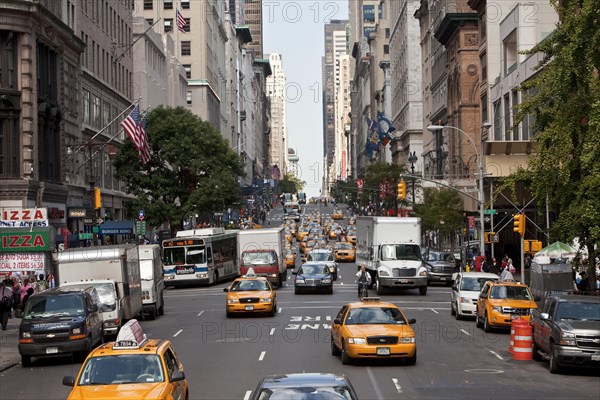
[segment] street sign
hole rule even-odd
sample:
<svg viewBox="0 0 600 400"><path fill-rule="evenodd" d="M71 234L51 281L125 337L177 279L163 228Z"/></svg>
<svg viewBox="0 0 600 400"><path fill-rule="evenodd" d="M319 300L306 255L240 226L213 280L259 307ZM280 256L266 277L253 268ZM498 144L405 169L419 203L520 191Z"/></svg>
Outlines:
<svg viewBox="0 0 600 400"><path fill-rule="evenodd" d="M138 217L140 221L143 221L145 218L145 214L144 210L140 210L138 213Z"/></svg>
<svg viewBox="0 0 600 400"><path fill-rule="evenodd" d="M89 240L93 239L93 233L79 233L79 239L82 240Z"/></svg>
<svg viewBox="0 0 600 400"><path fill-rule="evenodd" d="M147 232L146 225L146 221L136 221L135 226L136 224L136 229L137 235L144 236L145 236Z"/></svg>
<svg viewBox="0 0 600 400"><path fill-rule="evenodd" d="M497 214L497 210L493 209L484 209L484 214L489 215L493 215Z"/></svg>

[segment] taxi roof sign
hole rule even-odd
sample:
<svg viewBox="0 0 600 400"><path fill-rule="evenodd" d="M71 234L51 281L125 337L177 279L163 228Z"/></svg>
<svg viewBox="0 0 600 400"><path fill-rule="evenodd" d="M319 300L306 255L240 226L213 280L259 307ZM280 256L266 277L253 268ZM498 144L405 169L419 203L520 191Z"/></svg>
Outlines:
<svg viewBox="0 0 600 400"><path fill-rule="evenodd" d="M362 300L362 302L380 302L380 297L363 297Z"/></svg>
<svg viewBox="0 0 600 400"><path fill-rule="evenodd" d="M114 345L113 346L113 350L124 349L136 349L142 346L146 342L147 338L146 334L143 331L139 323L136 319L132 319L122 326L118 334Z"/></svg>
<svg viewBox="0 0 600 400"><path fill-rule="evenodd" d="M257 277L257 276L253 268L251 267L250 267L247 272L246 275L243 276L247 278L252 278Z"/></svg>

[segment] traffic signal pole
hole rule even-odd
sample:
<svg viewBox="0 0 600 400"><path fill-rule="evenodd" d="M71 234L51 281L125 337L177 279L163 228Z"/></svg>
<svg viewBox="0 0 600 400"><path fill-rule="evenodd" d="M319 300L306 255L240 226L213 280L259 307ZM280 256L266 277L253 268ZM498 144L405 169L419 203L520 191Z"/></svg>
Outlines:
<svg viewBox="0 0 600 400"><path fill-rule="evenodd" d="M521 270L520 274L521 276L521 280L520 278L521 283L527 283L525 282L524 265L525 267L524 260L524 236L520 236L520 266Z"/></svg>

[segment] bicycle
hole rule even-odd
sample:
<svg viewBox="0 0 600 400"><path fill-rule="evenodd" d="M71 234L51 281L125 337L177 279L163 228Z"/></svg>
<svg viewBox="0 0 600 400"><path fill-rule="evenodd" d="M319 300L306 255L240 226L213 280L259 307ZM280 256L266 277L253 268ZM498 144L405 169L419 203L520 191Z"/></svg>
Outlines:
<svg viewBox="0 0 600 400"><path fill-rule="evenodd" d="M367 287L368 289L368 283L366 282L360 282L358 283L359 293L359 299L367 298L368 296L368 292Z"/></svg>

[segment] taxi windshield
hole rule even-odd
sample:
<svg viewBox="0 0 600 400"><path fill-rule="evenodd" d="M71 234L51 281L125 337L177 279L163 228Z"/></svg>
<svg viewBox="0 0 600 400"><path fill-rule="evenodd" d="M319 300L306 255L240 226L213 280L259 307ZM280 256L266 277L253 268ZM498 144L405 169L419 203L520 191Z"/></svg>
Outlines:
<svg viewBox="0 0 600 400"><path fill-rule="evenodd" d="M501 299L524 300L531 300L530 293L526 287L518 286L493 286L490 297L492 299Z"/></svg>
<svg viewBox="0 0 600 400"><path fill-rule="evenodd" d="M79 387L80 386L119 384L151 383L164 382L165 378L159 355L135 354L124 354L122 355L116 355L96 357L89 358L83 368L78 383Z"/></svg>
<svg viewBox="0 0 600 400"><path fill-rule="evenodd" d="M235 281L232 285L230 291L269 291L270 289L268 284L265 280L259 279L261 280L245 280Z"/></svg>
<svg viewBox="0 0 600 400"><path fill-rule="evenodd" d="M493 278L480 278L468 277L464 277L461 282L460 286L460 290L465 291L475 291L479 292L487 281L494 280Z"/></svg>
<svg viewBox="0 0 600 400"><path fill-rule="evenodd" d="M402 314L397 308L387 307L361 307L350 309L347 319L346 320L346 325L377 324L400 324L398 325L406 324L406 320Z"/></svg>
<svg viewBox="0 0 600 400"><path fill-rule="evenodd" d="M335 247L336 250L352 250L353 248L354 247L350 244L347 244L341 243L339 245L338 243Z"/></svg>

